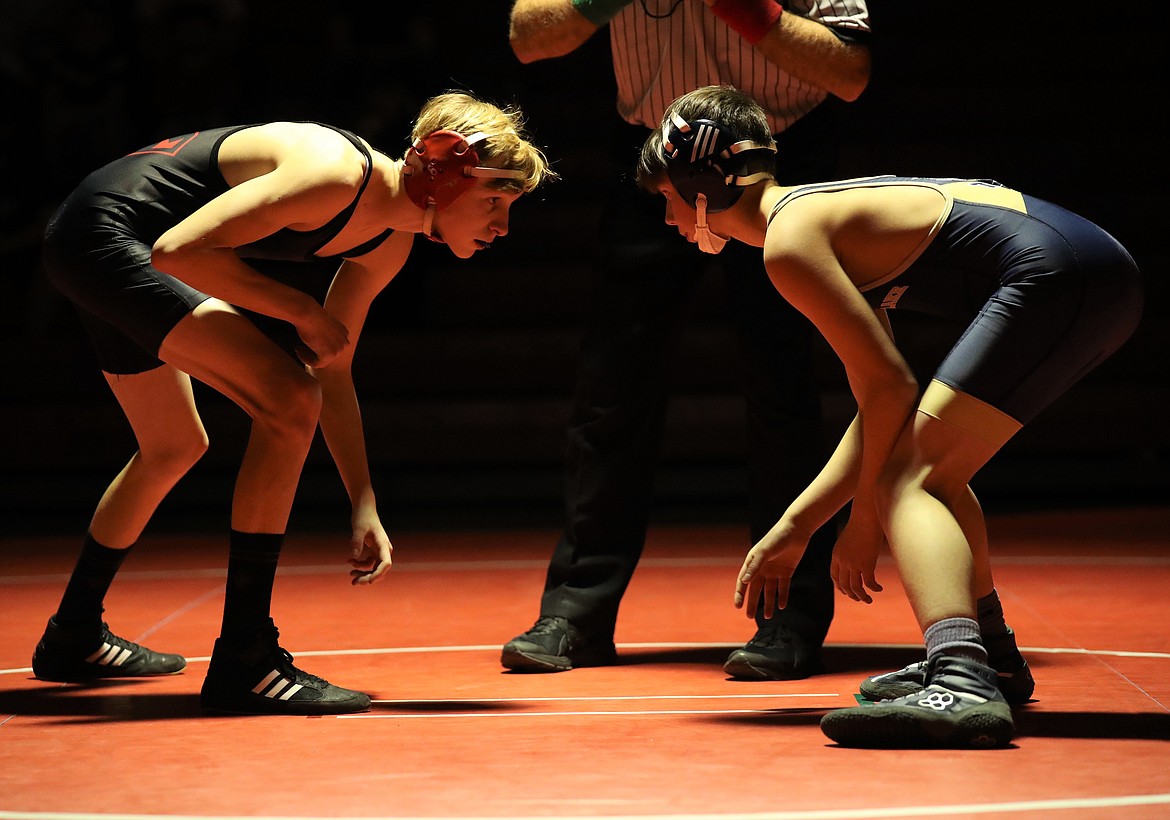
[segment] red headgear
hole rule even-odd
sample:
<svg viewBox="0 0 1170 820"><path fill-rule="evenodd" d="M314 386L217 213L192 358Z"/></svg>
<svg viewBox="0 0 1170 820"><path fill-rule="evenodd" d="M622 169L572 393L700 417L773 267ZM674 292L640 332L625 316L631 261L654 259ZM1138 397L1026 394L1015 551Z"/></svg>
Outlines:
<svg viewBox="0 0 1170 820"><path fill-rule="evenodd" d="M416 141L407 152L405 158L405 190L414 203L425 210L423 232L430 237L434 213L446 207L473 186L476 178L524 179L524 171L480 166L474 146L488 137L480 131L468 137L452 130L437 130Z"/></svg>

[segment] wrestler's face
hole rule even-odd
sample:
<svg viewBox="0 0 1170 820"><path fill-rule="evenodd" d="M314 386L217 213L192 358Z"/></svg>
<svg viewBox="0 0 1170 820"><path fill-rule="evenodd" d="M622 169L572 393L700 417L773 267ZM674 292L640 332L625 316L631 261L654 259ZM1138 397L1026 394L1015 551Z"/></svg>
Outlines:
<svg viewBox="0 0 1170 820"><path fill-rule="evenodd" d="M688 242L698 242L695 238L695 208L687 203L674 188L669 179L663 177L655 188L666 200L666 223L679 229L679 233L686 237ZM714 217L718 214L708 214L707 219L714 225Z"/></svg>
<svg viewBox="0 0 1170 820"><path fill-rule="evenodd" d="M491 180L477 180L476 185L435 214L431 238L448 246L458 258L469 258L477 251L485 249L497 238L508 233L510 207L522 194L488 186Z"/></svg>
<svg viewBox="0 0 1170 820"><path fill-rule="evenodd" d="M675 226L680 234L692 243L696 243L695 232L696 210L683 200L669 180L663 177L657 185L655 190L665 198L665 224Z"/></svg>

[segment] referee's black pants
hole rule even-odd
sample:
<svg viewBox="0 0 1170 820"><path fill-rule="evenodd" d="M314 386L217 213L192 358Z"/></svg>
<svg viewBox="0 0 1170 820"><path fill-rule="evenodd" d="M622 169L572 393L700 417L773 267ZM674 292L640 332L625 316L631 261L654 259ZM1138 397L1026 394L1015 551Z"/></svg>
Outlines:
<svg viewBox="0 0 1170 820"><path fill-rule="evenodd" d="M654 474L666 413L671 366L688 366L671 360L683 319L704 274L714 266L724 277L730 317L740 341L738 367L746 402L751 543L758 541L824 465L826 454L818 385L814 376L811 324L779 296L765 274L760 250L732 240L717 258L704 254L664 223L664 199L639 190L633 180L636 157L648 131L622 123L613 142L610 192L602 219L592 293L568 431L565 476L566 525L549 565L540 614L565 617L587 634L608 638L614 631L619 606L642 552L653 494ZM817 532L792 580L789 604L778 620L819 645L823 641L833 615L834 593L828 571L836 528L833 521ZM833 142L815 113L779 137L781 163L800 165L800 173L778 171L780 181L800 182L831 178L831 159L817 165L808 159L835 154ZM729 599L735 575L727 575Z"/></svg>

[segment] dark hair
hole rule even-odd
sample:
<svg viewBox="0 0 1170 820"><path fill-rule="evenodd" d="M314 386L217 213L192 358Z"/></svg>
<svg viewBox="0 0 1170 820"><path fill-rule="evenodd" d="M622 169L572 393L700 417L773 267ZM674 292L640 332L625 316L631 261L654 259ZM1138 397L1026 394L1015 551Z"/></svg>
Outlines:
<svg viewBox="0 0 1170 820"><path fill-rule="evenodd" d="M672 115L676 114L684 120L691 122L702 119L716 123L739 140L751 140L763 144L771 144L772 136L764 111L750 96L729 85L714 85L698 88L674 100L665 113L660 127L652 132L643 146L637 166L637 183L644 188L653 189L660 177L668 172L668 159L663 147L664 132L672 123Z"/></svg>

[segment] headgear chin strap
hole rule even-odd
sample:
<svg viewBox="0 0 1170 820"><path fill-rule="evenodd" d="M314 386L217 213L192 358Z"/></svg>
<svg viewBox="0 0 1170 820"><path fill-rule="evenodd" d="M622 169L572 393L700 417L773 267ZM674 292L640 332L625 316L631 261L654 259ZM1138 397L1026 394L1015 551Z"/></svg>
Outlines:
<svg viewBox="0 0 1170 820"><path fill-rule="evenodd" d="M481 166L474 146L487 139L487 135L480 131L468 137L452 130L437 130L414 142L405 155L405 190L414 203L424 209L423 232L429 238L432 234L434 214L449 205L473 186L477 178L513 179L521 180L525 177L524 171Z"/></svg>
<svg viewBox="0 0 1170 820"><path fill-rule="evenodd" d="M748 139L740 140L725 127L711 120L699 119L688 122L672 111L670 119L664 124L662 138L668 176L681 197L687 204L696 207L699 195L705 196L707 213L717 213L732 207L739 199L743 188L765 179L774 178L775 146L773 142L761 143Z"/></svg>
<svg viewBox="0 0 1170 820"><path fill-rule="evenodd" d="M695 239L701 251L710 254L719 254L729 240L711 231L706 219L708 210L706 194L699 193L696 198L696 208Z"/></svg>

